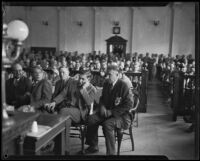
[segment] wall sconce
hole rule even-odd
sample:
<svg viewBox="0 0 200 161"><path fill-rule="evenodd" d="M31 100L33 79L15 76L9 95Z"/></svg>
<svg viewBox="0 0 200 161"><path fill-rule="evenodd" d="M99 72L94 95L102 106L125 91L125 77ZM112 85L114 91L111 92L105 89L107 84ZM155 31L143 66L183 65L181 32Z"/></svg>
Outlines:
<svg viewBox="0 0 200 161"><path fill-rule="evenodd" d="M159 20L153 20L153 24L156 26L158 26L160 22Z"/></svg>
<svg viewBox="0 0 200 161"><path fill-rule="evenodd" d="M82 21L77 21L76 24L81 27L83 25Z"/></svg>
<svg viewBox="0 0 200 161"><path fill-rule="evenodd" d="M120 25L119 24L119 21L113 21L113 25L116 26Z"/></svg>
<svg viewBox="0 0 200 161"><path fill-rule="evenodd" d="M42 23L44 26L48 26L48 24L49 26L48 21L42 21Z"/></svg>
<svg viewBox="0 0 200 161"><path fill-rule="evenodd" d="M5 69L11 66L14 62L18 58L20 54L20 50L22 45L22 43L27 37L29 33L29 30L27 26L23 21L19 20L13 20L15 21L11 21L7 26L7 24L3 24L2 37L2 106L3 104L2 112L4 120L3 119L4 125L9 125L13 123L13 122L8 116L6 110L7 104L6 106L5 91Z"/></svg>

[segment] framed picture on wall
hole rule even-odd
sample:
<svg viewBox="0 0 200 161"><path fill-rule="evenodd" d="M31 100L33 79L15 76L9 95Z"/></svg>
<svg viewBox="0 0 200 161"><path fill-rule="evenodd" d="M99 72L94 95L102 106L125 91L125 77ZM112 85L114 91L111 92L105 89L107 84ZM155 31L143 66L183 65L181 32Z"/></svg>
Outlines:
<svg viewBox="0 0 200 161"><path fill-rule="evenodd" d="M113 27L113 34L120 34L120 27Z"/></svg>

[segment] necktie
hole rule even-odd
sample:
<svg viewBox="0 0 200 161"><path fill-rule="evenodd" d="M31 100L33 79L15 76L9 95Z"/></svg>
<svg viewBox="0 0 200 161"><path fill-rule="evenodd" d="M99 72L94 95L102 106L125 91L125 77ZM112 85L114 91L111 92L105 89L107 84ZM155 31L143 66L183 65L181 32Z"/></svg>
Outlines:
<svg viewBox="0 0 200 161"><path fill-rule="evenodd" d="M109 86L109 94L111 94L113 88L113 84L111 83Z"/></svg>
<svg viewBox="0 0 200 161"><path fill-rule="evenodd" d="M82 103L81 96L82 98L80 91L80 89L77 89L76 94L77 92L76 97L76 101L75 105L79 107L80 108L82 108Z"/></svg>
<svg viewBox="0 0 200 161"><path fill-rule="evenodd" d="M61 84L60 88L61 86L60 91L64 88L65 81L63 79Z"/></svg>
<svg viewBox="0 0 200 161"><path fill-rule="evenodd" d="M19 79L14 79L14 84L16 87L19 81Z"/></svg>
<svg viewBox="0 0 200 161"><path fill-rule="evenodd" d="M35 87L38 82L39 81L34 81L33 83L33 87Z"/></svg>

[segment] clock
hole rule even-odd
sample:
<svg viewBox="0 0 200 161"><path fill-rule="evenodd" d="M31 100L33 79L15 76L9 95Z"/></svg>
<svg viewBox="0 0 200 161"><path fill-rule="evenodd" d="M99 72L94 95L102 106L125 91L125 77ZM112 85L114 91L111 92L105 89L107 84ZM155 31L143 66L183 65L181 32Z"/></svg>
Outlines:
<svg viewBox="0 0 200 161"><path fill-rule="evenodd" d="M120 34L120 27L113 27L113 34Z"/></svg>

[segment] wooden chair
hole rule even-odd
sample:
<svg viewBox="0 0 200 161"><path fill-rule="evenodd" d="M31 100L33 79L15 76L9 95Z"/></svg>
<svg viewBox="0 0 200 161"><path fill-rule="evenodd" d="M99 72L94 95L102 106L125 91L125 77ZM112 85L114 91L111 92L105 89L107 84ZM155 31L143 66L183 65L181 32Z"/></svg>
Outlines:
<svg viewBox="0 0 200 161"><path fill-rule="evenodd" d="M85 122L81 122L79 123L73 123L70 129L70 131L73 131L71 132L70 133L70 137L76 138L80 138L81 140L81 154L85 154L85 147L84 147L86 135L87 126L86 126ZM93 104L94 106L93 102L90 106L89 116L90 115L93 113Z"/></svg>
<svg viewBox="0 0 200 161"><path fill-rule="evenodd" d="M117 151L117 155L120 155L120 150L122 139L124 134L127 135L129 135L131 140L132 147L132 151L134 151L134 143L133 134L132 130L133 126L136 127L138 127L138 109L140 102L139 96L139 92L133 89L132 90L133 95L134 99L134 103L133 106L129 111L130 116L131 118L131 122L130 127L126 130L129 130L129 133L125 132L127 131L123 129L115 129L115 138L118 143ZM99 135L101 136L97 136L100 137L104 137L103 135Z"/></svg>
<svg viewBox="0 0 200 161"><path fill-rule="evenodd" d="M132 90L132 91L134 99L134 108L136 108L135 111L135 113L133 121L133 125L134 127L138 127L138 108L140 101L139 102L140 98L139 100L140 96L140 95L138 91L139 90L133 89ZM138 106L137 104L138 102Z"/></svg>
<svg viewBox="0 0 200 161"><path fill-rule="evenodd" d="M139 97L138 95L134 94L134 103L133 108L130 109L129 112L131 119L131 123L129 129L128 127L129 133L124 132L127 130L121 129L116 129L115 133L118 144L117 153L117 155L120 155L120 150L122 139L124 134L127 135L129 135L131 140L132 147L132 151L134 151L134 142L132 129L134 125L134 122L135 114L138 108L140 102Z"/></svg>
<svg viewBox="0 0 200 161"><path fill-rule="evenodd" d="M72 132L70 132L70 137L76 138L80 138L81 140L81 153L84 154L85 154L85 150L84 146L85 142L86 128L86 126L84 122L82 122L78 124L73 124L70 129ZM79 131L78 133L74 131Z"/></svg>

